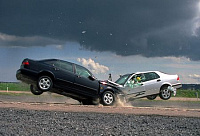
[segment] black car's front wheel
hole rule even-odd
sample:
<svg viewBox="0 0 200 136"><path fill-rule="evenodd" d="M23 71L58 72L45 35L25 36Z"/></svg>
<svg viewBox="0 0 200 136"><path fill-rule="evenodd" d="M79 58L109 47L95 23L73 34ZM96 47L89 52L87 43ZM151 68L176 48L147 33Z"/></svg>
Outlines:
<svg viewBox="0 0 200 136"><path fill-rule="evenodd" d="M52 79L48 76L43 76L39 77L37 84L39 90L44 91L48 91L52 88L53 84Z"/></svg>
<svg viewBox="0 0 200 136"><path fill-rule="evenodd" d="M110 91L105 91L102 96L102 104L105 106L111 106L115 103L115 99L116 99L114 94Z"/></svg>
<svg viewBox="0 0 200 136"><path fill-rule="evenodd" d="M30 85L30 89L33 94L36 95L40 95L44 92L40 90L36 87L38 86Z"/></svg>

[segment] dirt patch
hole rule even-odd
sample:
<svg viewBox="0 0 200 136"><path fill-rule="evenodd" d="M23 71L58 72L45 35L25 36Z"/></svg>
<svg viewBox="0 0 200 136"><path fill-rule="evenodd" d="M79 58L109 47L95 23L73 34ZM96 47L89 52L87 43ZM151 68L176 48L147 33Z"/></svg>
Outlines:
<svg viewBox="0 0 200 136"><path fill-rule="evenodd" d="M172 97L167 101L200 101L200 98L192 98L178 97ZM7 93L5 92L10 93L16 93L29 94L33 94L31 92L25 91L12 91L0 90L0 92ZM49 92L41 94L44 95L49 95L50 94L54 96L61 96L61 95L53 93L47 93ZM154 100L161 100L163 100L158 97ZM144 99L148 99L146 98L141 98Z"/></svg>
<svg viewBox="0 0 200 136"><path fill-rule="evenodd" d="M38 96L25 96L27 97L21 96L11 96L7 98L3 95L0 104L0 108L15 108L20 109L41 110L54 111L75 112L83 112L104 113L110 113L125 114L146 115L158 115L177 116L198 117L200 117L200 108L196 107L197 108L193 108L190 101L200 101L196 98L188 98L172 97L170 100L166 101L146 101L148 100L135 101L131 104L122 105L117 107L106 107L101 105L97 106L84 106L77 102L67 97L62 96L52 93L52 95L47 93L42 94L44 95ZM8 92L16 93L24 93L26 92L15 91L10 91ZM188 106L176 106L180 105L185 102ZM29 91L25 93L31 94ZM194 102L194 104L198 105L198 103ZM0 91L1 92L6 92L8 91ZM156 100L160 100L158 97ZM176 105L173 103L179 103ZM172 105L175 105L175 107L172 107ZM181 101L179 102L174 102L176 101ZM157 105L159 103L161 106Z"/></svg>
<svg viewBox="0 0 200 136"><path fill-rule="evenodd" d="M172 108L166 108L146 107L106 107L101 105L97 106L90 106L76 105L62 104L58 104L38 103L24 103L16 102L18 103L12 102L0 102L0 108L16 108L21 109L40 110L55 111L74 112L84 112L103 113L107 113L126 114L145 115L158 115L173 116L177 116L196 117L200 117L200 109L192 109Z"/></svg>

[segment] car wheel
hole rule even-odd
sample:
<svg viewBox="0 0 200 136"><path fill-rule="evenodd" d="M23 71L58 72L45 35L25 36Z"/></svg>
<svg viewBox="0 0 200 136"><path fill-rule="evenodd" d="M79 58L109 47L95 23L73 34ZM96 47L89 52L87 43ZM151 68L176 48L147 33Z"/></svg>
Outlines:
<svg viewBox="0 0 200 136"><path fill-rule="evenodd" d="M159 95L161 99L166 100L168 100L171 96L171 92L168 88L168 86L165 86L161 88L160 93Z"/></svg>
<svg viewBox="0 0 200 136"><path fill-rule="evenodd" d="M104 106L112 106L115 102L115 96L111 91L107 91L103 93L102 98L102 102Z"/></svg>
<svg viewBox="0 0 200 136"><path fill-rule="evenodd" d="M147 96L148 101L149 100L153 100L156 99L157 95L158 94L154 95L151 95Z"/></svg>
<svg viewBox="0 0 200 136"><path fill-rule="evenodd" d="M43 76L39 77L37 84L39 90L44 91L48 91L52 88L53 84L52 79L48 76Z"/></svg>
<svg viewBox="0 0 200 136"><path fill-rule="evenodd" d="M36 95L40 95L44 92L40 90L35 86L33 85L30 85L30 89L33 94Z"/></svg>

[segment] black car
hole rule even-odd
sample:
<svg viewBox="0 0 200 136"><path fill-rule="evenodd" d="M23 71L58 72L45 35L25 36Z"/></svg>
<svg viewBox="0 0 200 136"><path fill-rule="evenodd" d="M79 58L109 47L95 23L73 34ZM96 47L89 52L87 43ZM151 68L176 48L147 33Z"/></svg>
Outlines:
<svg viewBox="0 0 200 136"><path fill-rule="evenodd" d="M87 69L82 66L69 62L57 59L36 60L28 59L24 59L19 70L17 71L16 75L17 79L30 85L30 89L33 94L38 95L42 94L44 92L48 91L67 96L75 99L84 104L96 104L101 103L104 105L113 105L118 97L118 94L120 94L120 90L114 85L109 85L104 82L97 80L91 72Z"/></svg>

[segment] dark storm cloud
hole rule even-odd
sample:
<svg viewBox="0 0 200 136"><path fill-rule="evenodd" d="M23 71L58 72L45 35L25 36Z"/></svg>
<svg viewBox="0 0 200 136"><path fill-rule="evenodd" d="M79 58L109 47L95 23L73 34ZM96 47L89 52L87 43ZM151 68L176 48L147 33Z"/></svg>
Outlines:
<svg viewBox="0 0 200 136"><path fill-rule="evenodd" d="M111 51L123 56L132 55L137 55L139 54L147 57L164 56L185 56L195 60L200 60L199 49L200 40L198 28L198 5L199 1L195 0L115 0L58 0L60 1L52 0L0 0L0 33L20 37L20 38L25 37L39 36L54 39L53 41L64 41L74 41L79 42L82 47L86 49L98 51ZM12 46L16 46L14 41Z"/></svg>

